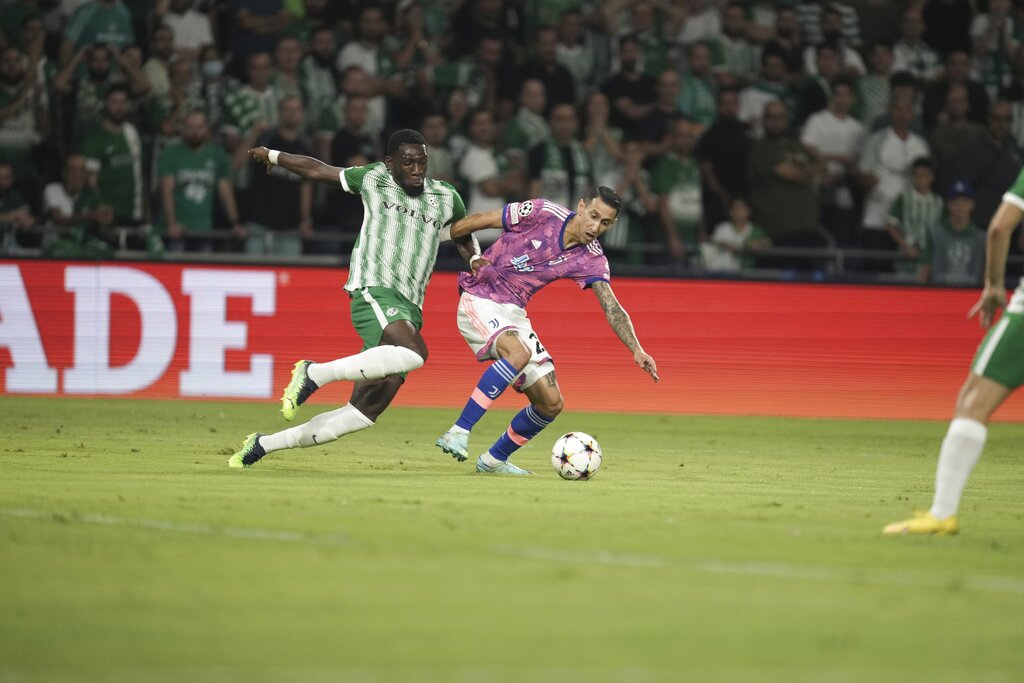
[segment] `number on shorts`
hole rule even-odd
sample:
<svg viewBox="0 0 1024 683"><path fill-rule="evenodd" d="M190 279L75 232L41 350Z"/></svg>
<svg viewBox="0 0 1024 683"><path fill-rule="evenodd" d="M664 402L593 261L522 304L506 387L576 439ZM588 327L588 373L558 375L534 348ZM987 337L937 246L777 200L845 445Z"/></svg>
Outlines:
<svg viewBox="0 0 1024 683"><path fill-rule="evenodd" d="M537 335L533 332L529 333L529 338L534 341L536 347L536 351L537 355L545 353L545 348L541 344Z"/></svg>

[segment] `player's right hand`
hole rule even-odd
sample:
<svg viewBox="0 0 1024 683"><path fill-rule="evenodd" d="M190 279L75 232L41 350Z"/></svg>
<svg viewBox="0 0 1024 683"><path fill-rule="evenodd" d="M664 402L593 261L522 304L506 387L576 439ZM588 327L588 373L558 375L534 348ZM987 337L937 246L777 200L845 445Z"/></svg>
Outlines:
<svg viewBox="0 0 1024 683"><path fill-rule="evenodd" d="M250 148L247 153L255 161L264 165L269 173L271 166L269 159L269 149L263 146L254 148Z"/></svg>
<svg viewBox="0 0 1024 683"><path fill-rule="evenodd" d="M968 318L971 318L980 313L979 322L983 328L988 329L994 320L996 314L1006 306L1006 293L1004 288L1000 287L991 287L986 285L979 300L968 313Z"/></svg>

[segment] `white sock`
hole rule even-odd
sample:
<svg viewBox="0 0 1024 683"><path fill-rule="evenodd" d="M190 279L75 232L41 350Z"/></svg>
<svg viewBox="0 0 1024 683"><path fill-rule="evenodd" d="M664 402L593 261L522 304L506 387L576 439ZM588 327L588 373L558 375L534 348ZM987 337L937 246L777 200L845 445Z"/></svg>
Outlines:
<svg viewBox="0 0 1024 683"><path fill-rule="evenodd" d="M461 434L469 434L470 432L464 428L456 424L451 427L448 431L452 433Z"/></svg>
<svg viewBox="0 0 1024 683"><path fill-rule="evenodd" d="M272 434L260 437L259 442L267 453L278 450L326 444L348 434L373 426L373 422L351 404L347 404L341 408L318 415L306 423Z"/></svg>
<svg viewBox="0 0 1024 683"><path fill-rule="evenodd" d="M321 387L330 382L342 380L350 381L375 380L394 374L416 370L425 363L421 356L408 348L390 345L383 345L368 349L358 354L324 363L313 363L308 366L307 372L310 379Z"/></svg>
<svg viewBox="0 0 1024 683"><path fill-rule="evenodd" d="M963 489L974 467L980 458L986 440L987 428L983 423L969 418L956 418L951 421L947 434L942 443L936 474L936 488L930 513L940 520L956 514Z"/></svg>
<svg viewBox="0 0 1024 683"><path fill-rule="evenodd" d="M486 466L495 467L505 462L496 458L488 451L481 455L481 459Z"/></svg>

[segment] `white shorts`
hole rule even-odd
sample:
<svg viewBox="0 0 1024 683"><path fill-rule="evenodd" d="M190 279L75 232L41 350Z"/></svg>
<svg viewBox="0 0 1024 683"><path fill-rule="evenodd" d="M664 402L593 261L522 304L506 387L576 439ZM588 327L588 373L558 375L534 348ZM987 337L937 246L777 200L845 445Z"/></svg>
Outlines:
<svg viewBox="0 0 1024 683"><path fill-rule="evenodd" d="M463 292L458 306L458 329L479 361L499 359L494 343L498 335L509 330L517 330L521 340L531 350L531 357L527 365L514 381L512 387L521 392L546 375L554 371L553 361L534 331L525 310L513 304L498 303Z"/></svg>

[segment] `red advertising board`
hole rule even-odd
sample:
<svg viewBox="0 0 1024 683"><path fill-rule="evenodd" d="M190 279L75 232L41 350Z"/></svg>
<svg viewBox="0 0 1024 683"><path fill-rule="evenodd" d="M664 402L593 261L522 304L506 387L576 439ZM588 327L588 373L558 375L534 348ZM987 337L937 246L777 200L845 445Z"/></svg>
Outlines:
<svg viewBox="0 0 1024 683"><path fill-rule="evenodd" d="M535 329L554 359L568 410L700 414L734 414L947 419L982 331L965 315L978 294L971 290L617 278L614 291L632 317L642 343L658 363L662 381L656 385L638 368L606 323L595 297L566 281L540 292L529 308ZM344 269L137 263L98 263L0 260L0 393L41 395L276 400L296 358L327 360L357 352L362 344L349 325ZM396 401L397 405L461 407L482 370L455 328L457 294L454 274L438 273L430 284L424 314L429 357L425 367L411 374ZM350 388L341 382L317 393L315 402L343 404ZM1024 404L1012 398L996 416L1002 420L1024 421ZM516 407L522 399L506 393L498 407Z"/></svg>

